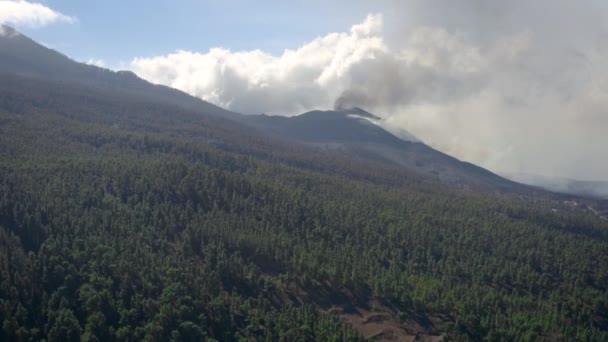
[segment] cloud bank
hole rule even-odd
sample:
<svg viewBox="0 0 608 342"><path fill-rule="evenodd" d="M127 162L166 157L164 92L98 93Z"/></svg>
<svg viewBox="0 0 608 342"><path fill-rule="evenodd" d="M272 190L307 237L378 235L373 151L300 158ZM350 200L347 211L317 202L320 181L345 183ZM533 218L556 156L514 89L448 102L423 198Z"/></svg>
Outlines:
<svg viewBox="0 0 608 342"><path fill-rule="evenodd" d="M259 50L236 52L221 48L214 48L205 53L181 51L165 56L134 59L131 64L132 70L144 78L154 82L169 85L214 103L240 112L251 113L295 114L314 108L331 106L341 91L350 85L349 77L352 69L363 61L372 61L389 53L382 39L382 19L380 15L369 15L362 24L354 25L348 33L333 33L315 39L296 50L286 50L281 56L275 56Z"/></svg>
<svg viewBox="0 0 608 342"><path fill-rule="evenodd" d="M608 179L608 161L605 150L608 143L608 25L606 4L591 0L572 1L556 0L493 2L470 0L451 2L435 0L414 0L406 2L391 2L384 19L381 14L372 14L346 32L332 33L314 39L297 49L274 55L259 50L234 52L217 47L206 52L177 51L171 55L135 58L130 68L145 79L177 88L206 100L239 112L292 115L315 108L330 108L335 105L363 107L382 117L384 127L396 133L406 130L438 149L497 171L537 173L542 175L604 180Z"/></svg>
<svg viewBox="0 0 608 342"><path fill-rule="evenodd" d="M74 23L78 20L74 17L67 16L39 3L34 3L22 0L12 1L0 0L0 24L6 24L18 26L22 26L39 27L61 22L66 23ZM0 35L4 30L0 28Z"/></svg>

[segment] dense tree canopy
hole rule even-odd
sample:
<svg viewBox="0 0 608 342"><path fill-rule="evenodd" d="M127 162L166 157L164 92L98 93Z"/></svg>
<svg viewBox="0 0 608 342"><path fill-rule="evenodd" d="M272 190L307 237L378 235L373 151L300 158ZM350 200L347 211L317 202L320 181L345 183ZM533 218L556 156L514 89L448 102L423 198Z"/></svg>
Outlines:
<svg viewBox="0 0 608 342"><path fill-rule="evenodd" d="M555 203L448 188L426 177L389 167L341 158L300 146L280 143L224 119L76 87L6 78L0 85L0 306L1 340L96 341L174 340L349 341L366 337L328 310L334 306L362 305L376 299L397 308L404 323L413 317L442 315L441 332L456 340L515 340L555 339L608 341L608 223L590 213L562 208L555 210Z"/></svg>

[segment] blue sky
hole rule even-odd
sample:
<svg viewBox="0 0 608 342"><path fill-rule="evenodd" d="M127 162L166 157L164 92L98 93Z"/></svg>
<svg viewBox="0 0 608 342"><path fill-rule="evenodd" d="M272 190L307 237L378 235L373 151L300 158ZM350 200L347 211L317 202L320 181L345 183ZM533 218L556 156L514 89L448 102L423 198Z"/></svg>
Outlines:
<svg viewBox="0 0 608 342"><path fill-rule="evenodd" d="M234 51L258 49L277 54L288 48L296 48L305 42L329 32L344 31L364 19L367 14L383 11L382 1L320 1L316 0L300 1L225 1L213 0L197 1L193 0L127 1L108 0L100 1L65 0L50 0L39 2L53 10L78 19L76 23L57 23L43 27L34 28L22 25L18 29L35 40L52 47L78 60L103 59L107 65L114 66L128 62L138 56L153 56L167 54L180 49L194 51L205 51L213 47L224 47Z"/></svg>

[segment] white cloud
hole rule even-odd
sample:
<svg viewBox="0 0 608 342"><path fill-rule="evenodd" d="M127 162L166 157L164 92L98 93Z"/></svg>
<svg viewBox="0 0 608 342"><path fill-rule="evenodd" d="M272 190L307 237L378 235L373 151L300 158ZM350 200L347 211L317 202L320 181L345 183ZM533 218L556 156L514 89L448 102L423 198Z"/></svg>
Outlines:
<svg viewBox="0 0 608 342"><path fill-rule="evenodd" d="M67 16L39 3L34 3L22 0L12 1L0 0L0 24L7 24L19 26L21 25L33 27L38 27L60 22L67 23L74 23L78 21L75 17Z"/></svg>
<svg viewBox="0 0 608 342"><path fill-rule="evenodd" d="M98 66L97 67L105 68L106 66L106 64L104 60L102 59L98 59L92 58L85 61L83 62L90 65Z"/></svg>
<svg viewBox="0 0 608 342"><path fill-rule="evenodd" d="M361 24L353 26L349 33L334 33L315 39L296 50L285 50L281 56L275 56L259 50L238 52L232 52L226 49L214 48L205 53L181 51L165 56L149 58L137 58L132 61L131 68L140 76L151 81L172 86L209 101L242 112L255 113L265 112L287 114L293 114L316 107L328 107L348 84L349 71L362 61L371 61L386 53L386 48L381 37L382 19L380 15L371 15Z"/></svg>
<svg viewBox="0 0 608 342"><path fill-rule="evenodd" d="M384 118L383 125L396 133L405 129L439 149L497 171L511 171L580 178L606 179L608 172L608 158L603 158L608 141L608 44L607 7L591 0L580 0L574 5L566 0L554 0L494 2L481 6L477 0L462 0L457 7L438 0L413 0L406 3L395 2L392 14L400 23L397 35L384 33L382 15L371 15L348 32L331 33L313 40L294 50L286 50L280 55L273 55L259 50L234 52L219 47L203 53L183 51L164 56L135 58L129 67L144 79L174 87L233 110L248 113L296 114L310 109L332 107L337 98L346 105L359 105Z"/></svg>

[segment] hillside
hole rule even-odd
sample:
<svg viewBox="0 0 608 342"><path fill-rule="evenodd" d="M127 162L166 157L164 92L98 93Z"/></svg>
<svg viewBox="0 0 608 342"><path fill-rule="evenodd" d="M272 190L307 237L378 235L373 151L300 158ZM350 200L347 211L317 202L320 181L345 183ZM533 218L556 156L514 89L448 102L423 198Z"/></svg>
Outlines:
<svg viewBox="0 0 608 342"><path fill-rule="evenodd" d="M429 175L448 185L466 189L482 190L492 192L528 192L533 190L502 178L474 165L462 162L429 147L412 136L412 141L405 141L396 137L372 122L379 118L359 108L330 111L315 111L292 117L257 115L243 115L230 112L171 88L151 84L126 71L117 72L76 62L58 52L41 45L11 28L3 26L4 35L0 35L0 74L19 76L68 85L83 85L106 96L112 94L125 98L179 108L204 115L211 115L252 126L271 138L316 146L326 151L356 159L396 165L424 175Z"/></svg>
<svg viewBox="0 0 608 342"><path fill-rule="evenodd" d="M165 86L151 84L141 79L131 72L127 71L116 72L95 66L77 62L58 52L48 48L34 41L10 27L2 25L2 30L5 34L0 34L0 74L18 75L36 79L40 79L63 83L81 84L101 90L110 90L145 99L150 102L170 104L191 110L200 111L210 114L229 116L230 112L211 104L190 96L179 91Z"/></svg>
<svg viewBox="0 0 608 342"><path fill-rule="evenodd" d="M562 203L564 198L540 191L531 193L486 171L434 151L419 143L400 140L369 124L339 112L305 114L295 118L237 118L201 101L195 108L148 95L149 83L132 92L112 83L121 75L113 74L106 88L76 78L60 79L6 70L0 81L0 340L131 340L304 341L411 340L574 340L608 340L608 222L587 210ZM429 157L429 165L450 165L450 175L466 175L455 184L448 179L407 165L421 156ZM384 160L350 151L355 141L364 146L389 146L400 155ZM317 125L318 120L346 124L343 130L333 130L330 124ZM324 147L341 143L341 148Z"/></svg>
<svg viewBox="0 0 608 342"><path fill-rule="evenodd" d="M411 140L403 140L390 133L375 123L379 118L359 108L330 111L314 111L291 117L280 116L252 115L243 117L241 121L248 123L265 133L289 141L302 143L352 158L397 166L408 171L436 179L444 184L464 189L472 189L492 192L511 193L515 192L528 193L535 190L503 178L475 165L464 162L433 149L411 135Z"/></svg>

